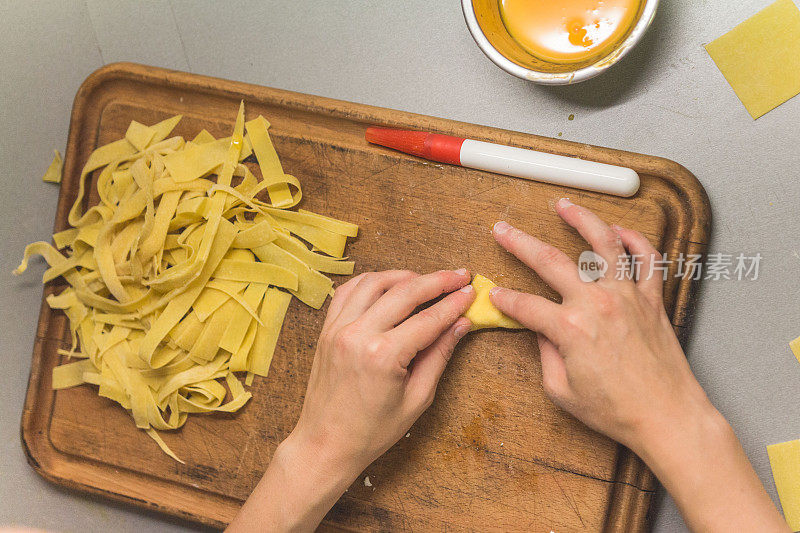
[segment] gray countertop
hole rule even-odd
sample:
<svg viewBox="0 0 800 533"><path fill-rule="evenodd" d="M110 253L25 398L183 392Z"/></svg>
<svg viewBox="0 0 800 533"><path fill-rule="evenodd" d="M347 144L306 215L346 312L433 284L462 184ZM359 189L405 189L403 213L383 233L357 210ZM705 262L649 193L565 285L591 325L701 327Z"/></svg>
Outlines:
<svg viewBox="0 0 800 533"><path fill-rule="evenodd" d="M765 0L665 0L646 39L620 64L601 77L573 87L545 88L510 77L492 64L471 41L457 0L323 2L318 0L221 2L178 0L129 3L106 0L28 2L5 0L0 3L0 164L4 194L0 195L0 274L2 371L0 375L0 522L67 531L159 531L188 529L183 524L58 489L42 480L27 464L19 442L19 425L41 295L37 276L11 277L26 243L49 238L59 188L39 181L55 148L64 149L73 96L85 76L105 63L126 60L414 112L667 157L687 166L706 187L713 209L712 252L762 254L761 270L756 281L707 281L703 285L688 355L694 371L716 405L730 421L772 497L777 499L764 446L799 437L800 407L795 388L800 370L786 343L800 333L798 220L800 153L799 146L800 96L753 122L702 47L769 3ZM681 531L686 529L671 499L661 495L655 531Z"/></svg>

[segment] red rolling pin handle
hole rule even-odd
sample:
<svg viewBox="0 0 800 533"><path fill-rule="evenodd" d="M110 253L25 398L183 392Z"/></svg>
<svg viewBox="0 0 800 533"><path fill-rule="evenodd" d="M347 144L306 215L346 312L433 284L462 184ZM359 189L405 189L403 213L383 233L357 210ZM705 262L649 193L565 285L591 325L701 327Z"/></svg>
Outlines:
<svg viewBox="0 0 800 533"><path fill-rule="evenodd" d="M449 164L461 165L460 153L462 144L466 139L452 136L425 132L373 127L368 127L365 136L368 142L380 145L434 161Z"/></svg>

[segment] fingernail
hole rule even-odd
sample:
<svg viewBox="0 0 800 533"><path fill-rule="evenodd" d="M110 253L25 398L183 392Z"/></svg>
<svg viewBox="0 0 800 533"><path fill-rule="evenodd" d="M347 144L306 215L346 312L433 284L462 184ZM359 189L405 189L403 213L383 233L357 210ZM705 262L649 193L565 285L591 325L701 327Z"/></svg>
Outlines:
<svg viewBox="0 0 800 533"><path fill-rule="evenodd" d="M469 293L473 292L474 289L472 285L470 284L468 284L461 288L459 291L465 293Z"/></svg>
<svg viewBox="0 0 800 533"><path fill-rule="evenodd" d="M500 235L505 233L513 227L505 221L499 221L494 225L493 230L495 234Z"/></svg>
<svg viewBox="0 0 800 533"><path fill-rule="evenodd" d="M467 270L466 268L461 268L459 269L454 271L454 273L460 276L462 276L466 275L468 271Z"/></svg>
<svg viewBox="0 0 800 533"><path fill-rule="evenodd" d="M458 341L465 336L470 330L471 324L467 323L463 323L458 325L454 331L454 336Z"/></svg>
<svg viewBox="0 0 800 533"><path fill-rule="evenodd" d="M621 226L614 224L610 226L613 231L618 232L622 230L623 229Z"/></svg>
<svg viewBox="0 0 800 533"><path fill-rule="evenodd" d="M564 197L566 198L563 198L559 199L557 203L559 207L563 208L567 208L574 205L570 200L571 199Z"/></svg>
<svg viewBox="0 0 800 533"><path fill-rule="evenodd" d="M497 296L503 289L500 287L493 287L489 292L491 297Z"/></svg>

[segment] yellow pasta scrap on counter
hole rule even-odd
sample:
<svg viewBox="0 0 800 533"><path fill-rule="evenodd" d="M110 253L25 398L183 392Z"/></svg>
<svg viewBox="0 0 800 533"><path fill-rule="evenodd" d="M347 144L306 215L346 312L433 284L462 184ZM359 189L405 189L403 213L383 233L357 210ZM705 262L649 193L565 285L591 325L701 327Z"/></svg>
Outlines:
<svg viewBox="0 0 800 533"><path fill-rule="evenodd" d="M497 285L483 275L476 274L471 283L476 292L476 297L469 309L463 315L472 322L471 331L491 328L524 329L521 324L505 315L494 306L491 301L489 291Z"/></svg>
<svg viewBox="0 0 800 533"><path fill-rule="evenodd" d="M54 150L54 157L42 178L43 182L56 183L60 183L62 178L63 160L61 155L58 150Z"/></svg>
<svg viewBox="0 0 800 533"><path fill-rule="evenodd" d="M268 132L269 122L260 116L245 123L243 102L230 138L216 139L204 129L190 142L179 136L168 137L181 117L176 116L149 127L133 120L123 139L95 149L80 172L78 197L69 214L70 228L52 236L55 246L42 241L28 245L15 275L25 271L31 255L41 255L49 266L43 276L43 283L62 276L69 286L60 293L46 297L51 308L61 310L68 316L72 347L58 353L77 360L53 368L52 388L62 389L88 383L97 386L99 395L115 401L130 412L136 426L144 430L167 455L183 463L157 432L182 427L190 414L239 410L251 397L234 372L246 372L245 382L249 387L255 375L266 377L292 296L318 310L333 291L333 281L322 273L353 274L354 263L343 258L346 240L357 235L357 225L305 211L288 211L303 198L299 180L284 173ZM96 171L99 202L84 213L82 207L89 175ZM61 162L59 153L44 178L60 182ZM262 176L258 178L244 160L254 153Z"/></svg>
<svg viewBox="0 0 800 533"><path fill-rule="evenodd" d="M800 11L793 0L777 0L730 31L705 46L706 50L751 116L756 119L800 93L800 40L798 36L800 29Z"/></svg>
<svg viewBox="0 0 800 533"><path fill-rule="evenodd" d="M800 362L800 337L793 339L789 344L790 348L798 362Z"/></svg>
<svg viewBox="0 0 800 533"><path fill-rule="evenodd" d="M766 446L773 476L785 518L792 531L800 531L800 439Z"/></svg>

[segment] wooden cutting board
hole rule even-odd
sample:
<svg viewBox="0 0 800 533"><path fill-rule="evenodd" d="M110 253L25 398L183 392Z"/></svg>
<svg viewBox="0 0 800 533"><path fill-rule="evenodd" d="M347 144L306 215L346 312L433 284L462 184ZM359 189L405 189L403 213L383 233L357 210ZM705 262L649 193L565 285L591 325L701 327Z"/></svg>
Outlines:
<svg viewBox="0 0 800 533"><path fill-rule="evenodd" d="M465 267L512 287L557 298L537 277L494 243L489 228L501 218L559 247L575 258L588 246L553 213L552 202L565 195L597 212L604 220L641 230L668 256L703 253L709 235L710 211L705 191L693 175L678 164L664 159L133 64L111 64L93 73L79 89L73 108L55 230L66 229L67 210L75 198L80 167L96 146L122 137L131 119L149 124L178 113L185 115L175 133L191 138L204 127L219 137L230 133L240 99L245 100L249 118L262 114L272 122L271 132L285 169L302 180L305 208L360 224L361 232L346 252L357 262L356 272L400 268L421 271ZM656 481L633 453L589 429L553 405L542 392L540 361L530 332L485 331L470 335L460 344L443 379L434 404L399 443L364 472L327 516L324 527L364 530L411 530L642 531ZM220 528L230 521L264 471L277 444L290 432L300 410L323 314L293 301L268 378L256 378L251 402L236 415L192 416L183 429L163 436L187 465L178 464L162 453L119 406L97 396L94 386L52 392L51 369L61 361L55 350L68 345L67 319L42 304L22 425L22 439L30 464L44 477L56 483ZM627 166L641 173L642 188L634 198L623 199L429 162L365 143L364 130L370 124L429 130ZM671 276L664 291L675 329L684 336L692 315L692 282ZM46 295L61 288L55 284L45 288Z"/></svg>

